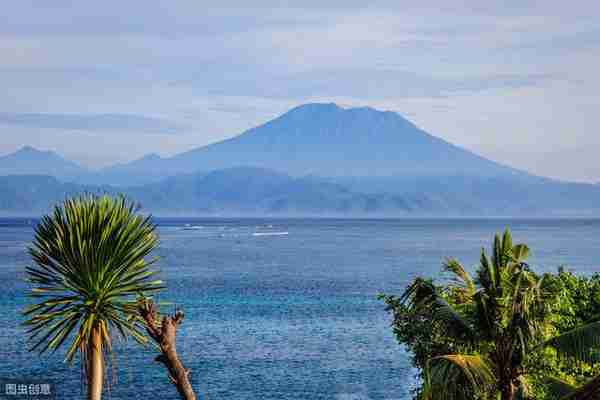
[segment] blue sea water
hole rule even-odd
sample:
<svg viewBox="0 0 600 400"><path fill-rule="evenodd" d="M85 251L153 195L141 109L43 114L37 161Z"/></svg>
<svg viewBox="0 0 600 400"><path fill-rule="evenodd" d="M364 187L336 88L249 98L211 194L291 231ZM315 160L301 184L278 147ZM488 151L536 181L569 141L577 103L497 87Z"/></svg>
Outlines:
<svg viewBox="0 0 600 400"><path fill-rule="evenodd" d="M507 227L512 230L516 241L526 241L532 249L531 265L538 271L553 271L561 264L585 274L600 271L600 220L468 220L450 219L446 220L218 219L159 219L161 275L168 285L159 300L172 303L165 311L181 307L187 315L177 337L179 353L185 365L190 368L194 386L201 399L409 399L416 371L411 369L408 356L392 335L389 318L377 296L378 292L400 293L408 281L417 275L438 277L442 260L449 256L457 257L467 266L475 266L482 246L488 248L494 233ZM23 378L53 381L60 399L82 398L80 366L63 364L61 352L41 356L28 352L19 312L27 303L24 267L30 263L25 249L32 239L35 220L0 218L0 378ZM121 399L178 398L163 369L152 360L156 354L152 347L144 348L131 342L115 344L114 375L107 398Z"/></svg>

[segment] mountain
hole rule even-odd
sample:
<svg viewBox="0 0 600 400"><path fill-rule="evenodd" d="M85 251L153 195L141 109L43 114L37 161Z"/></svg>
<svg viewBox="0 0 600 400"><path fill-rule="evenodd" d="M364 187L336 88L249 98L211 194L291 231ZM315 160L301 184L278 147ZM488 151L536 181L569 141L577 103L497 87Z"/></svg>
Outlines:
<svg viewBox="0 0 600 400"><path fill-rule="evenodd" d="M430 216L579 216L600 215L600 185L561 182L531 175L489 160L430 135L396 113L378 111L371 108L342 108L334 104L308 104L293 109L279 117L233 138L167 158L152 153L130 163L118 165L97 172L83 173L81 168L51 152L41 152L28 147L0 159L0 175L13 174L0 178L0 213L37 213L47 211L51 205L73 194L87 192L123 193L143 205L146 210L162 215L227 215ZM79 183L64 183L66 179Z"/></svg>
<svg viewBox="0 0 600 400"><path fill-rule="evenodd" d="M123 186L138 185L150 182L158 182L171 175L165 173L163 169L163 160L159 155L152 153L135 160L128 163L114 165L99 172L90 173L79 178L77 182L92 184L110 184L118 186Z"/></svg>
<svg viewBox="0 0 600 400"><path fill-rule="evenodd" d="M426 177L467 176L491 177L504 176L526 176L526 174L486 159L429 134L395 112L376 110L368 107L356 108L344 108L332 104L308 104L297 107L277 118L232 138L167 158L154 158L143 163L139 160L132 163L108 168L101 172L97 182L122 184L127 181L138 184L158 181L162 178L179 174L244 166L249 166L269 169L295 176L350 177Z"/></svg>
<svg viewBox="0 0 600 400"><path fill-rule="evenodd" d="M32 216L50 211L50 207L71 196L89 191L99 189L81 185L62 182L53 177L42 175L13 175L11 176L0 176L0 215L12 215L16 214Z"/></svg>
<svg viewBox="0 0 600 400"><path fill-rule="evenodd" d="M47 212L55 205L67 197L85 193L95 193L122 194L140 203L145 211L161 215L203 215L208 216L231 215L281 215L342 216L355 215L359 216L429 214L442 209L438 203L424 195L409 196L373 195L353 192L342 186L308 178L297 178L270 170L251 167L238 167L201 174L182 175L154 184L124 188L66 183L49 176L0 176L0 215L36 215Z"/></svg>
<svg viewBox="0 0 600 400"><path fill-rule="evenodd" d="M51 151L41 151L29 146L25 146L17 151L8 155L0 157L0 175L50 175L65 180L70 180L88 173L85 169L73 162L66 160L57 154Z"/></svg>
<svg viewBox="0 0 600 400"><path fill-rule="evenodd" d="M161 182L140 186L122 187L74 184L61 182L50 176L0 176L0 216L19 215L33 216L48 212L52 206L73 195L88 193L122 194L141 204L144 211L163 216L329 216L352 217L459 216L519 216L536 217L559 216L596 216L600 214L600 189L598 185L541 181L528 182L507 177L476 178L452 182L447 186L425 184L431 186L426 190L408 185L393 191L361 192L344 185L313 177L293 177L276 171L253 167L236 167L209 172L176 176Z"/></svg>

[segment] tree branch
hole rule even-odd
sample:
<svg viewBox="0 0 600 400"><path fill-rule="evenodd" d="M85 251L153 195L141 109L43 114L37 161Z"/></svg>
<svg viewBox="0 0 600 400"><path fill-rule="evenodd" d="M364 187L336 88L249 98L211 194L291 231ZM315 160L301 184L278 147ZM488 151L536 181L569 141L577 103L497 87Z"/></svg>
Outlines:
<svg viewBox="0 0 600 400"><path fill-rule="evenodd" d="M176 348L176 339L177 327L183 322L184 314L181 310L177 310L173 316L163 316L159 326L156 322L159 321L159 314L155 304L150 300L146 299L142 299L138 306L139 315L144 319L147 331L149 335L159 346L161 353L154 360L161 363L167 368L169 380L176 386L182 400L197 400L189 379L190 370L185 368L179 359Z"/></svg>

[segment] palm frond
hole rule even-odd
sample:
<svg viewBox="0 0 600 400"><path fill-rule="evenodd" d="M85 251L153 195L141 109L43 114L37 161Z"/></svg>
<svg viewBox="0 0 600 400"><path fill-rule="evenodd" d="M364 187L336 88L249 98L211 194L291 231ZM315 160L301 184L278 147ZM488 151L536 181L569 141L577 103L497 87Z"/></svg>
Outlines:
<svg viewBox="0 0 600 400"><path fill-rule="evenodd" d="M480 267L477 271L477 283L481 286L483 290L492 295L496 292L496 288L498 284L498 277L497 268L494 262L489 260L485 252L486 251L482 247L480 255Z"/></svg>
<svg viewBox="0 0 600 400"><path fill-rule="evenodd" d="M464 297L469 298L475 293L476 287L474 282L470 275L460 263L455 259L450 258L445 260L443 264L443 271L449 272L453 274L453 280L456 289L460 290Z"/></svg>
<svg viewBox="0 0 600 400"><path fill-rule="evenodd" d="M560 400L596 400L600 399L600 375L589 381L584 385L575 389L575 390L568 394L560 398Z"/></svg>
<svg viewBox="0 0 600 400"><path fill-rule="evenodd" d="M466 318L446 301L438 292L434 284L430 281L418 278L406 289L400 299L405 304L414 309L425 309L430 310L433 318L438 322L442 324L448 329L448 333L453 335L456 338L463 338L469 340L473 338L474 334L473 328Z"/></svg>
<svg viewBox="0 0 600 400"><path fill-rule="evenodd" d="M573 393L577 388L573 385L558 377L552 377L550 376L545 378L545 384L546 388L553 398L558 399L564 397Z"/></svg>
<svg viewBox="0 0 600 400"><path fill-rule="evenodd" d="M524 244L518 244L513 247L512 252L512 258L514 262L522 262L528 258L530 251L528 246Z"/></svg>
<svg viewBox="0 0 600 400"><path fill-rule="evenodd" d="M501 265L506 265L508 261L512 258L512 254L513 246L512 237L509 230L505 229L503 233L501 244L502 253L501 256L502 256L501 261Z"/></svg>
<svg viewBox="0 0 600 400"><path fill-rule="evenodd" d="M544 343L544 345L553 347L560 355L577 359L586 362L598 362L596 353L600 348L600 321L586 324L554 337Z"/></svg>
<svg viewBox="0 0 600 400"><path fill-rule="evenodd" d="M430 400L463 400L476 398L480 394L492 392L496 380L489 362L482 355L467 355L455 354L453 355L445 355L431 359L427 368L424 389L425 397Z"/></svg>

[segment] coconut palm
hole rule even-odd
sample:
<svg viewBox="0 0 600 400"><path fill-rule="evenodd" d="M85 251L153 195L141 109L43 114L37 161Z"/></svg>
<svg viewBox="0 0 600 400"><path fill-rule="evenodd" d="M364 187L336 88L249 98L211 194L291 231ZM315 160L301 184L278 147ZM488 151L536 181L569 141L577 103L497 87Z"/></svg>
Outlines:
<svg viewBox="0 0 600 400"><path fill-rule="evenodd" d="M429 360L425 373L425 397L431 399L495 399L499 395L502 400L511 400L526 389L526 361L529 354L536 349L547 335L549 318L555 293L544 279L531 272L525 261L529 252L526 245L513 246L511 234L507 230L501 238L496 234L490 260L482 249L479 268L473 278L457 260L446 260L444 268L452 274L452 281L443 292L429 281L417 278L407 289L401 299L404 304L413 309L427 310L439 324L444 326L446 334L453 340L455 353L442 355ZM445 300L451 298L453 305Z"/></svg>
<svg viewBox="0 0 600 400"><path fill-rule="evenodd" d="M145 342L144 323L137 310L137 296L154 292L162 288L162 282L154 279L155 272L148 268L156 259L146 260L156 246L158 241L154 226L149 219L136 214L136 207L122 197L98 196L87 195L65 201L62 205L55 208L53 214L43 217L35 230L35 237L29 252L34 262L33 266L26 268L28 279L33 285L30 296L38 302L25 309L27 332L32 344L31 350L37 350L42 353L48 350L57 351L63 344L67 345L65 360L71 362L79 352L85 373L88 399L101 399L106 357L111 353L113 336L131 337L140 342Z"/></svg>
<svg viewBox="0 0 600 400"><path fill-rule="evenodd" d="M528 377L528 359L535 354L539 354L547 347L553 347L559 355L587 362L597 362L600 345L600 322L592 322L549 339L552 332L551 316L553 303L559 300L559 293L549 280L533 273L525 262L529 252L528 247L522 244L513 246L510 233L506 231L502 238L495 236L490 260L482 249L479 268L473 278L458 261L451 259L444 262L444 269L450 273L452 278L450 284L441 289L430 281L418 278L410 285L400 299L403 304L413 311L422 311L421 315L428 315L442 326L455 352L434 357L428 361L425 373L424 397L431 400L444 399L496 399L509 400L526 397ZM563 382L553 379L557 399L584 400L600 398L600 376L580 388L572 387Z"/></svg>

